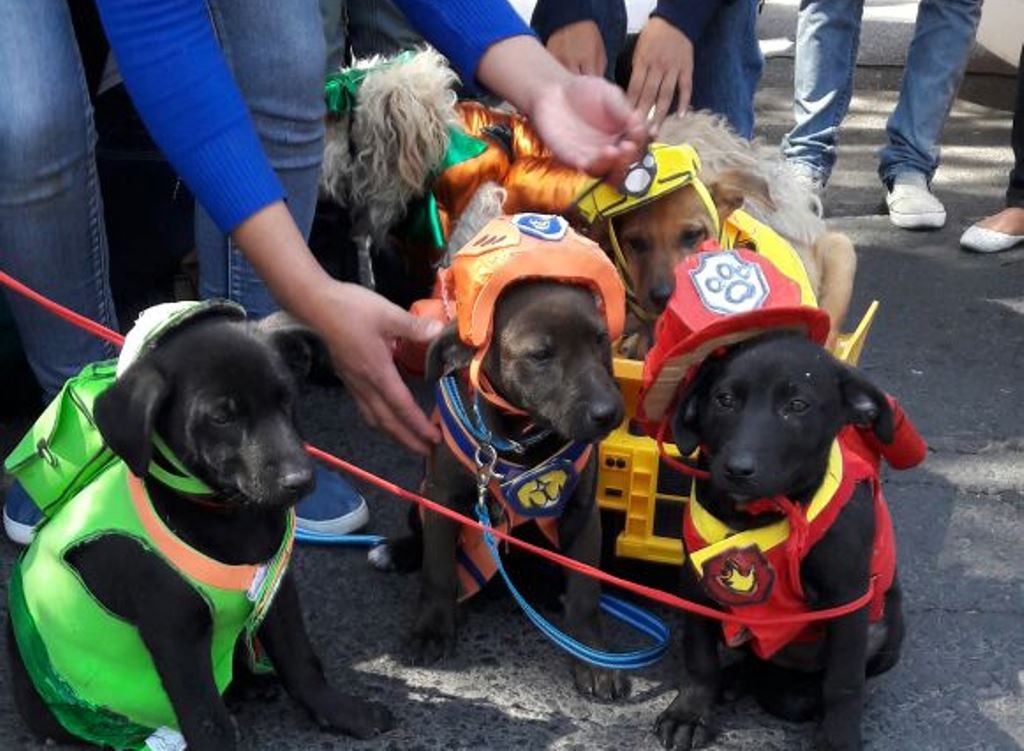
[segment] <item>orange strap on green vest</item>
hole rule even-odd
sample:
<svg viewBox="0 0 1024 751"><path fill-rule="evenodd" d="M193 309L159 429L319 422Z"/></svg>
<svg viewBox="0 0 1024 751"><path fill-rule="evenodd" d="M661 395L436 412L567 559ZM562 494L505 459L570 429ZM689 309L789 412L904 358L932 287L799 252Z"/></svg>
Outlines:
<svg viewBox="0 0 1024 751"><path fill-rule="evenodd" d="M92 743L120 749L146 749L146 740L156 731L173 734L178 722L153 662L135 627L109 613L94 597L63 557L72 547L104 534L131 537L174 569L208 604L213 628L210 658L216 685L223 692L231 681L233 656L239 637L244 639L253 661L260 659L254 639L286 571L294 541L294 512L290 513L278 552L264 565L227 565L202 554L174 534L157 514L142 482L119 460L108 467L39 529L35 540L15 566L9 593L9 607L18 649L37 690L60 723L74 735Z"/></svg>

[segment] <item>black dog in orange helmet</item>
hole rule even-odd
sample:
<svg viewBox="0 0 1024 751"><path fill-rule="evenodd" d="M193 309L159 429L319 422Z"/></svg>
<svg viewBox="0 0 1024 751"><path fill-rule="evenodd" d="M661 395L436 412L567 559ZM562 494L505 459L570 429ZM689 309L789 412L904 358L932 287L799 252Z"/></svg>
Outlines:
<svg viewBox="0 0 1024 751"><path fill-rule="evenodd" d="M463 513L471 513L478 499L478 478L484 470L492 522L505 531L531 525L571 558L593 565L599 564L601 544L600 516L596 501L596 443L622 422L625 404L612 373L612 342L622 333L625 291L614 267L597 245L575 234L560 217L522 214L493 220L470 240L439 275L438 298L428 302L449 324L426 355L426 378L438 382L436 416L445 439L429 457L423 492L433 500ZM456 603L478 591L497 571L480 531L461 527L448 518L427 511L413 529L418 533L376 550L370 560L376 567L408 570L422 563L421 588L412 634L413 659L430 663L451 655L456 643ZM599 621L599 583L573 571L566 577L565 628L574 638L594 648L604 648ZM623 674L577 661L572 665L576 686L583 693L607 700L625 697L629 686Z"/></svg>
<svg viewBox="0 0 1024 751"><path fill-rule="evenodd" d="M904 633L893 530L877 472L882 458L898 469L912 466L923 460L925 445L897 405L861 373L835 359L822 346L830 330L827 314L801 305L798 287L762 257L746 251L715 251L690 257L677 269L677 287L646 363L641 415L654 435L670 434L684 457L698 451L699 476L684 514L684 595L696 601L741 617L741 621L717 621L689 614L685 618L683 675L678 695L657 720L655 732L666 749L696 749L714 735L713 708L724 680L718 645L747 650L752 658L743 677L766 710L793 721L821 717L819 747L831 749L860 749L865 677L886 671L897 663ZM827 619L813 620L815 611L838 609Z"/></svg>

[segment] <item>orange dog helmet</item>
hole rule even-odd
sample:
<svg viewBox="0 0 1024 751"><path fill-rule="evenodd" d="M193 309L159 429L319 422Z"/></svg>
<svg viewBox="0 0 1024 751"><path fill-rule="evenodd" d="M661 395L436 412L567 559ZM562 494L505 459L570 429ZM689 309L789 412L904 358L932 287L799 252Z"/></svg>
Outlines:
<svg viewBox="0 0 1024 751"><path fill-rule="evenodd" d="M639 396L638 418L650 434L655 435L669 415L680 390L687 384L705 358L716 350L772 330L793 329L803 332L814 341L825 344L831 323L826 312L801 303L801 287L763 256L748 250L712 250L688 256L676 269L676 288L665 310L656 323L655 341L644 362L643 382Z"/></svg>
<svg viewBox="0 0 1024 751"><path fill-rule="evenodd" d="M574 232L563 217L534 213L523 213L492 220L455 254L450 266L439 272L439 290L447 318L457 322L459 336L462 342L477 350L470 373L472 383L478 384L479 368L491 341L495 306L501 294L512 284L533 279L545 279L588 287L594 293L607 324L609 336L613 341L621 336L624 322L625 294L623 285L615 267L598 245Z"/></svg>

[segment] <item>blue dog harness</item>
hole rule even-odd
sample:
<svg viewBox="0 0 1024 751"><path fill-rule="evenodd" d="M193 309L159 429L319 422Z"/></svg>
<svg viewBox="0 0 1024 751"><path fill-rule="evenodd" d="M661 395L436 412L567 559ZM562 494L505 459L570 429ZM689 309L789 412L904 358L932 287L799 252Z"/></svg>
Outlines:
<svg viewBox="0 0 1024 751"><path fill-rule="evenodd" d="M530 521L535 522L552 546L558 547L557 523L591 456L593 444L568 442L539 464L530 468L500 457L497 450L522 454L527 447L551 436L550 431L541 431L517 442L494 434L483 420L478 403L474 402L472 415L466 410L456 377L449 374L438 381L436 417L447 445L456 457L476 477L478 500L475 511L478 519L488 532L466 527L461 529L456 556L461 600L475 593L498 572L525 615L547 638L576 658L599 667L614 669L635 669L655 663L667 649L670 636L668 628L653 614L626 601L607 595L601 595L601 610L651 639L654 643L642 649L619 653L595 649L562 632L532 607L518 591L502 564L497 539L488 531L493 527L506 532ZM489 505L494 509L495 524Z"/></svg>
<svg viewBox="0 0 1024 751"><path fill-rule="evenodd" d="M499 456L498 451L519 453L551 436L550 430L539 431L520 441L513 441L494 434L483 420L477 403L473 404L472 417L463 400L456 375L447 375L439 380L436 393L437 403L435 419L440 425L445 442L459 462L477 477L482 466L491 467L487 488L491 502L490 512L498 529L509 531L530 521L535 522L545 537L553 546L558 547L557 523L578 483L581 473L589 461L593 450L593 444L569 441L537 465L527 466ZM461 600L473 595L495 575L497 568L480 529L462 528L457 555Z"/></svg>

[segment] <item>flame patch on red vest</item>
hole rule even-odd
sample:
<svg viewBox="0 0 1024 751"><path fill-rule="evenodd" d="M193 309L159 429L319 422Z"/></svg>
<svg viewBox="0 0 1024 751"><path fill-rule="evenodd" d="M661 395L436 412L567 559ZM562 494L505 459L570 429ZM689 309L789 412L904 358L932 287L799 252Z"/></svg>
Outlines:
<svg viewBox="0 0 1024 751"><path fill-rule="evenodd" d="M701 583L707 593L720 604L730 606L738 606L758 604L764 602L770 597L775 581L775 571L760 549L755 544L741 548L731 548L704 562Z"/></svg>

